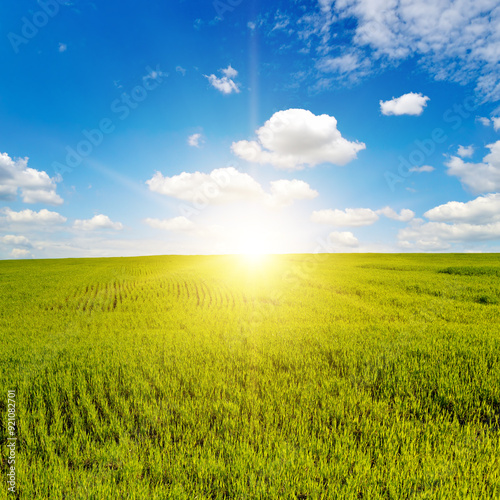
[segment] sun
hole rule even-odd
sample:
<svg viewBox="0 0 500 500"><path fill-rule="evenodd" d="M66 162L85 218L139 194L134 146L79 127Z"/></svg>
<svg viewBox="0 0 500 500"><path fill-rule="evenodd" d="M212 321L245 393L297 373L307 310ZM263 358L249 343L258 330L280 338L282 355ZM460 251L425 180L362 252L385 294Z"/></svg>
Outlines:
<svg viewBox="0 0 500 500"><path fill-rule="evenodd" d="M225 224L221 226L220 237L224 244L224 252L243 257L246 262L261 262L265 256L286 253L294 244L294 221L282 216L282 214L265 209L257 210L252 207L252 210L245 208L221 214Z"/></svg>
<svg viewBox="0 0 500 500"><path fill-rule="evenodd" d="M259 262L263 260L266 255L272 253L272 246L268 236L264 233L255 231L240 237L238 243L237 253L245 258L248 262Z"/></svg>

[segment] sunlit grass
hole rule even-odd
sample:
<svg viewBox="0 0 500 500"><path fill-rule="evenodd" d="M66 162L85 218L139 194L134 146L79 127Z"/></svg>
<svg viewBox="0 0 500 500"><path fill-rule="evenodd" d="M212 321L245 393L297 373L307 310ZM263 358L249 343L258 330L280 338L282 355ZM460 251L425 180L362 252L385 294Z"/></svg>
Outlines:
<svg viewBox="0 0 500 500"><path fill-rule="evenodd" d="M394 498L498 498L500 494L500 326L498 273L500 260L496 255L263 255L253 261L245 256L181 257L9 262L0 262L0 379L5 391L16 388L18 404L18 475L19 499L148 498L263 498L385 499ZM0 399L1 413L6 416L6 397ZM2 473L6 474L6 455L2 453ZM1 426L0 442L5 443L5 425Z"/></svg>

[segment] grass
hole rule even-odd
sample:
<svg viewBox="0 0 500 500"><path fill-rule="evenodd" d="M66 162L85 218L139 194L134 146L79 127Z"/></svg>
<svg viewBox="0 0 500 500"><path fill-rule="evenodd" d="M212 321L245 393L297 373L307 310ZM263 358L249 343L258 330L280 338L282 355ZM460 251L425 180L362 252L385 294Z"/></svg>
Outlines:
<svg viewBox="0 0 500 500"><path fill-rule="evenodd" d="M498 279L500 259L497 255L447 255L302 255L270 256L257 263L232 256L182 257L178 256L44 261L0 262L0 381L5 393L0 399L0 443L6 443L7 390L16 390L17 432L17 498L84 499L274 499L397 499L500 498L500 289ZM7 452L1 451L2 478L7 472ZM7 496L5 481L0 494Z"/></svg>
<svg viewBox="0 0 500 500"><path fill-rule="evenodd" d="M476 267L470 266L458 266L456 267L448 267L439 271L440 273L444 273L452 275L467 276L481 276L485 275L490 276L500 276L500 267L490 267L480 266Z"/></svg>

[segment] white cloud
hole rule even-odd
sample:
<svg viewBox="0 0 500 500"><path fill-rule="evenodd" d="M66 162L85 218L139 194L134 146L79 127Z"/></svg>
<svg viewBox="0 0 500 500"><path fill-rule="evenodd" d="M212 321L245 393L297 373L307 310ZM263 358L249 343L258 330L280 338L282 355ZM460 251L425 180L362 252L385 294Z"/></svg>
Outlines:
<svg viewBox="0 0 500 500"><path fill-rule="evenodd" d="M203 138L201 133L196 133L189 136L187 141L190 146L194 147L199 148L201 143L204 143Z"/></svg>
<svg viewBox="0 0 500 500"><path fill-rule="evenodd" d="M425 222L421 219L414 219L409 226L399 231L398 238L402 247L409 249L414 248L424 250L445 250L451 248L454 243L465 243L470 244L482 241L500 240L500 193L494 193L479 197L468 202L460 202L452 201L429 210L423 215L432 222Z"/></svg>
<svg viewBox="0 0 500 500"><path fill-rule="evenodd" d="M494 130L497 131L500 129L500 117L492 117L491 119L484 117L477 117L477 120L481 122L484 126L488 126L493 125Z"/></svg>
<svg viewBox="0 0 500 500"><path fill-rule="evenodd" d="M494 193L479 197L466 203L453 201L447 203L434 208L426 212L424 216L432 221L439 222L461 222L475 224L485 224L500 221L500 193Z"/></svg>
<svg viewBox="0 0 500 500"><path fill-rule="evenodd" d="M148 66L149 67L145 68L149 70L147 74L142 77L144 78L142 78L144 82L151 80L157 80L160 82L162 81L162 77L167 77L169 73L162 72L158 64L156 68L157 69L154 69Z"/></svg>
<svg viewBox="0 0 500 500"><path fill-rule="evenodd" d="M92 231L100 229L108 229L119 230L123 229L123 225L119 222L112 222L108 216L101 214L95 215L92 219L82 220L75 220L73 227L78 230L88 231Z"/></svg>
<svg viewBox="0 0 500 500"><path fill-rule="evenodd" d="M324 73L333 73L342 78L348 76L350 80L355 81L367 74L371 66L369 59L367 58L360 52L352 49L351 51L336 57L327 56L323 57L317 62L316 66L318 70Z"/></svg>
<svg viewBox="0 0 500 500"><path fill-rule="evenodd" d="M334 0L318 0L322 11L328 12L334 2Z"/></svg>
<svg viewBox="0 0 500 500"><path fill-rule="evenodd" d="M29 250L24 249L14 248L11 252L10 254L13 258L18 259L27 258L31 258L32 256Z"/></svg>
<svg viewBox="0 0 500 500"><path fill-rule="evenodd" d="M344 210L334 209L326 209L313 212L311 218L312 222L340 227L356 227L372 225L379 219L379 215L383 215L388 218L402 222L407 222L414 218L415 213L408 209L403 209L398 213L392 207L387 206L375 211L368 208L348 208Z"/></svg>
<svg viewBox="0 0 500 500"><path fill-rule="evenodd" d="M40 203L52 205L59 205L64 202L54 191L50 191L43 189L24 189L22 192L23 198L23 202L31 204Z"/></svg>
<svg viewBox="0 0 500 500"><path fill-rule="evenodd" d="M299 169L305 166L314 166L321 163L332 163L338 165L344 165L356 158L358 151L365 149L365 143L351 142L343 138L337 127L337 121L334 116L325 115L315 115L310 111L302 109L290 109L277 112L256 132L258 140L250 141L243 140L232 144L232 150L238 156L248 161L263 164L268 163L278 168L291 169Z"/></svg>
<svg viewBox="0 0 500 500"><path fill-rule="evenodd" d="M61 53L66 51L67 49L67 45L63 43L59 43L58 50Z"/></svg>
<svg viewBox="0 0 500 500"><path fill-rule="evenodd" d="M226 77L230 79L231 79L235 78L238 74L238 73L230 64L226 69L222 69L221 71L224 75Z"/></svg>
<svg viewBox="0 0 500 500"><path fill-rule="evenodd" d="M212 86L224 94L239 93L240 91L239 85L233 79L239 74L236 70L229 65L228 68L220 70L225 76L218 78L215 74L208 75L204 75L209 81Z"/></svg>
<svg viewBox="0 0 500 500"><path fill-rule="evenodd" d="M4 216L2 219L7 222L27 224L39 224L43 225L48 224L50 225L64 223L68 219L58 213L49 211L47 209L43 209L38 212L27 209L19 212L12 211L10 208L6 207L0 210L0 211Z"/></svg>
<svg viewBox="0 0 500 500"><path fill-rule="evenodd" d="M344 210L334 209L328 209L316 211L313 212L311 218L312 222L339 227L356 227L370 225L376 222L379 218L376 212L367 208L360 208L352 209L348 208Z"/></svg>
<svg viewBox="0 0 500 500"><path fill-rule="evenodd" d="M496 222L487 224L473 224L465 223L449 224L442 222L430 222L425 224L420 223L406 228L399 231L398 238L404 247L409 248L414 247L425 250L433 250L446 249L451 247L450 243L460 243L467 242L472 243L481 241L496 240L500 239L500 222Z"/></svg>
<svg viewBox="0 0 500 500"><path fill-rule="evenodd" d="M409 169L409 172L422 173L429 173L434 171L436 169L433 167L428 165L424 165L419 167L417 166L413 167Z"/></svg>
<svg viewBox="0 0 500 500"><path fill-rule="evenodd" d="M29 239L24 236L19 235L6 235L2 237L1 236L0 241L3 243L7 245L14 246L21 246L30 247L31 245Z"/></svg>
<svg viewBox="0 0 500 500"><path fill-rule="evenodd" d="M392 115L409 115L416 116L421 115L429 99L430 98L420 93L415 93L411 92L403 95L397 98L393 98L392 100L384 101L380 100L380 106L382 114L389 116Z"/></svg>
<svg viewBox="0 0 500 500"><path fill-rule="evenodd" d="M293 180L280 180L271 182L271 194L269 200L270 206L283 207L288 206L297 200L315 199L320 194L315 190L313 190L305 181L295 179Z"/></svg>
<svg viewBox="0 0 500 500"><path fill-rule="evenodd" d="M384 208L377 210L376 214L382 214L388 218L402 222L407 222L414 218L415 214L412 210L406 209L402 209L399 214L395 210L388 206L384 207Z"/></svg>
<svg viewBox="0 0 500 500"><path fill-rule="evenodd" d="M177 66L176 67L176 72L178 72L182 74L182 76L185 76L187 70L181 66L179 65Z"/></svg>
<svg viewBox="0 0 500 500"><path fill-rule="evenodd" d="M272 30L271 31L281 30L285 30L289 25L290 23L289 19L283 19L278 21L277 21Z"/></svg>
<svg viewBox="0 0 500 500"><path fill-rule="evenodd" d="M246 201L259 202L273 208L281 208L289 205L296 200L311 199L319 195L306 182L298 180L278 180L270 183L270 193L266 193L260 184L248 174L240 172L233 167L214 169L210 174L198 172L190 173L186 172L170 177L163 176L160 172L156 172L154 176L146 182L151 191L189 202L195 206L218 205Z"/></svg>
<svg viewBox="0 0 500 500"><path fill-rule="evenodd" d="M183 216L173 218L160 220L160 219L149 218L145 219L145 223L151 227L156 229L160 229L170 231L179 232L190 231L194 229L195 225L192 221L187 218Z"/></svg>
<svg viewBox="0 0 500 500"><path fill-rule="evenodd" d="M464 162L463 159L457 156L452 156L445 164L448 169L447 174L459 177L462 184L467 187L474 193L486 193L500 190L500 140L486 147L490 149L490 153L483 158L483 163Z"/></svg>
<svg viewBox="0 0 500 500"><path fill-rule="evenodd" d="M258 199L264 194L262 187L248 174L239 172L233 167L214 169L210 174L198 172L190 173L186 172L170 177L163 176L160 172L156 172L152 179L146 182L150 190L158 193L194 203L199 203L201 200L215 204L219 204Z"/></svg>
<svg viewBox="0 0 500 500"><path fill-rule="evenodd" d="M341 17L356 17L357 24L352 42L358 47L363 49L382 65L389 63L397 64L401 60L414 57L439 80L447 79L460 82L475 80L477 90L486 98L495 101L500 97L499 65L500 59L500 11L497 0L441 0L433 2L426 0L338 0L329 7L329 2L319 2L325 17L324 25L328 28L332 21L332 14ZM333 23L333 29L338 27Z"/></svg>
<svg viewBox="0 0 500 500"><path fill-rule="evenodd" d="M462 146L460 145L458 149L457 154L462 158L470 158L473 156L474 152L474 148L472 145L467 147Z"/></svg>
<svg viewBox="0 0 500 500"><path fill-rule="evenodd" d="M256 23L250 21L247 23L247 27L252 30L255 30L256 26Z"/></svg>
<svg viewBox="0 0 500 500"><path fill-rule="evenodd" d="M352 232L331 232L328 237L329 243L334 246L347 247L358 247L359 243L358 239L354 236Z"/></svg>
<svg viewBox="0 0 500 500"><path fill-rule="evenodd" d="M19 158L13 159L9 157L7 153L0 153L0 199L10 200L14 200L18 194L18 190L21 190L21 196L24 203L44 203L54 205L59 205L63 203L62 198L56 194L56 178L50 178L45 171L41 171L28 167L28 158Z"/></svg>

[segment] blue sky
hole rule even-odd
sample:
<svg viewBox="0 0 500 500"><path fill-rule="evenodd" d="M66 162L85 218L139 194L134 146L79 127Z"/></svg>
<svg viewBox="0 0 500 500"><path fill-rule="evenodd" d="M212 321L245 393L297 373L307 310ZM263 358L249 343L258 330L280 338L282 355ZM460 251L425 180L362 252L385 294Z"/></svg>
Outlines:
<svg viewBox="0 0 500 500"><path fill-rule="evenodd" d="M500 245L500 42L498 1L426 1L336 0L269 2L242 0L147 2L38 1L21 1L3 8L0 25L0 258L46 258L129 255L285 252L464 252L499 251Z"/></svg>

